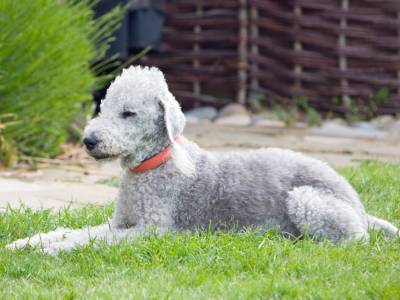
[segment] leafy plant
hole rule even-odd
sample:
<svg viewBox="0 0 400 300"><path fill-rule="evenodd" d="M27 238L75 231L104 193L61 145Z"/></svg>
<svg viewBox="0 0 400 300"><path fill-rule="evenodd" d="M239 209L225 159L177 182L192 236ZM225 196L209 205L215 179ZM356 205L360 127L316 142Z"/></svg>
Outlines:
<svg viewBox="0 0 400 300"><path fill-rule="evenodd" d="M16 161L17 157L16 149L14 145L12 143L8 142L2 133L7 126L11 126L15 124L16 124L15 117L14 115L10 114L2 114L4 115L0 115L0 161L4 166L9 167L13 166Z"/></svg>
<svg viewBox="0 0 400 300"><path fill-rule="evenodd" d="M349 98L349 102L346 106L347 111L345 116L348 122L351 123L356 121L360 121L373 118L373 117L377 116L379 111L379 107L390 99L391 93L390 89L387 87L382 87L366 102L366 106L360 106L353 98ZM336 96L331 99L332 104L339 106L344 105L342 98Z"/></svg>
<svg viewBox="0 0 400 300"><path fill-rule="evenodd" d="M380 105L384 104L390 97L390 89L386 87L382 87L384 88L379 89L376 93L368 102L368 117L372 117L376 115L378 111Z"/></svg>
<svg viewBox="0 0 400 300"><path fill-rule="evenodd" d="M253 111L259 112L265 110L266 108L271 110L275 117L281 121L287 126L292 126L299 118L299 109L305 113L306 115L307 122L309 126L316 126L320 125L321 121L321 117L317 110L311 106L307 98L305 97L298 97L297 102L291 105L284 105L278 101L272 100L268 98L263 94L256 94L250 99L249 104Z"/></svg>
<svg viewBox="0 0 400 300"><path fill-rule="evenodd" d="M0 65L3 72L0 78L0 113L14 113L20 122L12 126L7 126L3 132L5 139L16 146L19 151L25 154L48 157L58 153L62 142L67 138L69 128L76 115L81 112L85 103L90 103L92 90L101 86L107 80L107 76L96 77L102 70L117 62L103 59L112 38L111 34L118 24L123 9L119 5L109 13L96 19L92 8L99 1L89 0L62 0L58 1L48 0L19 0L2 0L0 4Z"/></svg>
<svg viewBox="0 0 400 300"><path fill-rule="evenodd" d="M317 110L311 106L310 105L308 99L305 97L299 97L298 101L298 105L300 109L301 109L306 113L307 121L308 125L313 127L314 126L319 126L321 123L321 117Z"/></svg>
<svg viewBox="0 0 400 300"><path fill-rule="evenodd" d="M281 105L275 104L272 109L275 116L287 126L292 126L296 121L296 111L294 107L284 107Z"/></svg>
<svg viewBox="0 0 400 300"><path fill-rule="evenodd" d="M256 93L250 97L249 102L250 107L253 112L261 112L265 113L267 111L271 113L271 117L277 119L282 122L287 126L291 126L295 123L296 119L296 108L292 106L284 106L280 103L274 99L269 98L264 94L260 93Z"/></svg>

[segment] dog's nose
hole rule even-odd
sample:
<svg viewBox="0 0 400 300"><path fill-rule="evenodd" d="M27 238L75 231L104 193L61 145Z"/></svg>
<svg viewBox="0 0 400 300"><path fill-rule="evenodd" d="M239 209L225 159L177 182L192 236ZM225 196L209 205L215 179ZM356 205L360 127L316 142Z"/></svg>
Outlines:
<svg viewBox="0 0 400 300"><path fill-rule="evenodd" d="M98 141L96 137L92 136L84 138L83 142L88 150L93 150L95 148L99 141Z"/></svg>

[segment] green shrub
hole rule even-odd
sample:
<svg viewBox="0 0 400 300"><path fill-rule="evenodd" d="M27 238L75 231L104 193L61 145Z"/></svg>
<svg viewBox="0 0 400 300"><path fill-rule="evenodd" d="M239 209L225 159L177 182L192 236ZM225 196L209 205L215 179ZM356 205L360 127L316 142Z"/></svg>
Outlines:
<svg viewBox="0 0 400 300"><path fill-rule="evenodd" d="M15 116L11 114L2 114L4 115L0 115L0 161L4 166L8 167L12 167L16 161L17 157L16 149L14 145L5 139L3 132L5 128L15 125L18 121L15 121Z"/></svg>
<svg viewBox="0 0 400 300"><path fill-rule="evenodd" d="M107 49L111 34L120 20L121 10L120 6L101 18L95 19L92 7L98 1L88 0L34 0L0 0L0 7L0 80L0 114L11 113L16 115L18 123L4 129L5 139L17 147L18 151L28 155L49 157L58 153L60 145L67 138L68 130L77 114L82 112L85 103L90 103L92 91L105 80L95 76L96 71L91 66L100 71L104 65L101 61Z"/></svg>

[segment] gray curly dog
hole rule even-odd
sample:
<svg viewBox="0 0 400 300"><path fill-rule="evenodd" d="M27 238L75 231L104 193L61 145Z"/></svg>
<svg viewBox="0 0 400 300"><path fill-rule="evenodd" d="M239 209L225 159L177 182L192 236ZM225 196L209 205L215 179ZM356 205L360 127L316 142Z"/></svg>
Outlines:
<svg viewBox="0 0 400 300"><path fill-rule="evenodd" d="M100 115L86 126L84 142L89 153L96 159L120 158L123 171L121 186L113 218L109 224L76 230L60 228L52 232L38 234L32 237L15 241L8 248L22 248L28 245L41 247L46 253L54 254L61 250L68 250L86 245L91 242L102 241L112 243L142 235L151 228L161 234L167 231L192 231L200 228L233 229L252 227L263 230L277 226L288 237L300 237L307 234L319 240L327 239L333 242L357 240L368 240L368 229L380 229L390 236L398 234L398 229L388 222L367 214L357 194L348 182L325 163L288 150L273 148L237 152L215 153L201 149L194 143L181 136L185 125L185 119L178 103L170 92L162 72L158 69L136 66L127 69L112 83L102 104Z"/></svg>

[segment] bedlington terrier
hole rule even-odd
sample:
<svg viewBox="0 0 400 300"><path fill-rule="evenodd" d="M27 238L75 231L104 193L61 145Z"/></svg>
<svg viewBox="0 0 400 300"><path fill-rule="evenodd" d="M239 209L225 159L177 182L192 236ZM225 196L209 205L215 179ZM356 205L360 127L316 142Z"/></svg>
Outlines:
<svg viewBox="0 0 400 300"><path fill-rule="evenodd" d="M145 234L149 229L156 230L160 234L167 231L191 231L204 228L236 230L251 227L263 230L276 227L285 235L291 237L312 236L318 240L325 239L335 242L357 240L368 240L368 229L381 229L388 235L397 235L398 229L388 222L368 214L355 191L348 182L325 163L292 151L275 148L232 152L211 152L203 150L182 135L185 124L185 118L178 103L170 92L162 72L156 68L135 66L124 70L111 85L101 106L101 113L86 126L84 137L84 143L90 155L99 160L114 158L120 158L123 174L118 198L112 220L108 224L76 230L64 228L51 232L38 234L30 238L18 240L8 246L13 249L27 246L39 246L47 253L54 254L61 250L68 250L99 241L111 243Z"/></svg>

